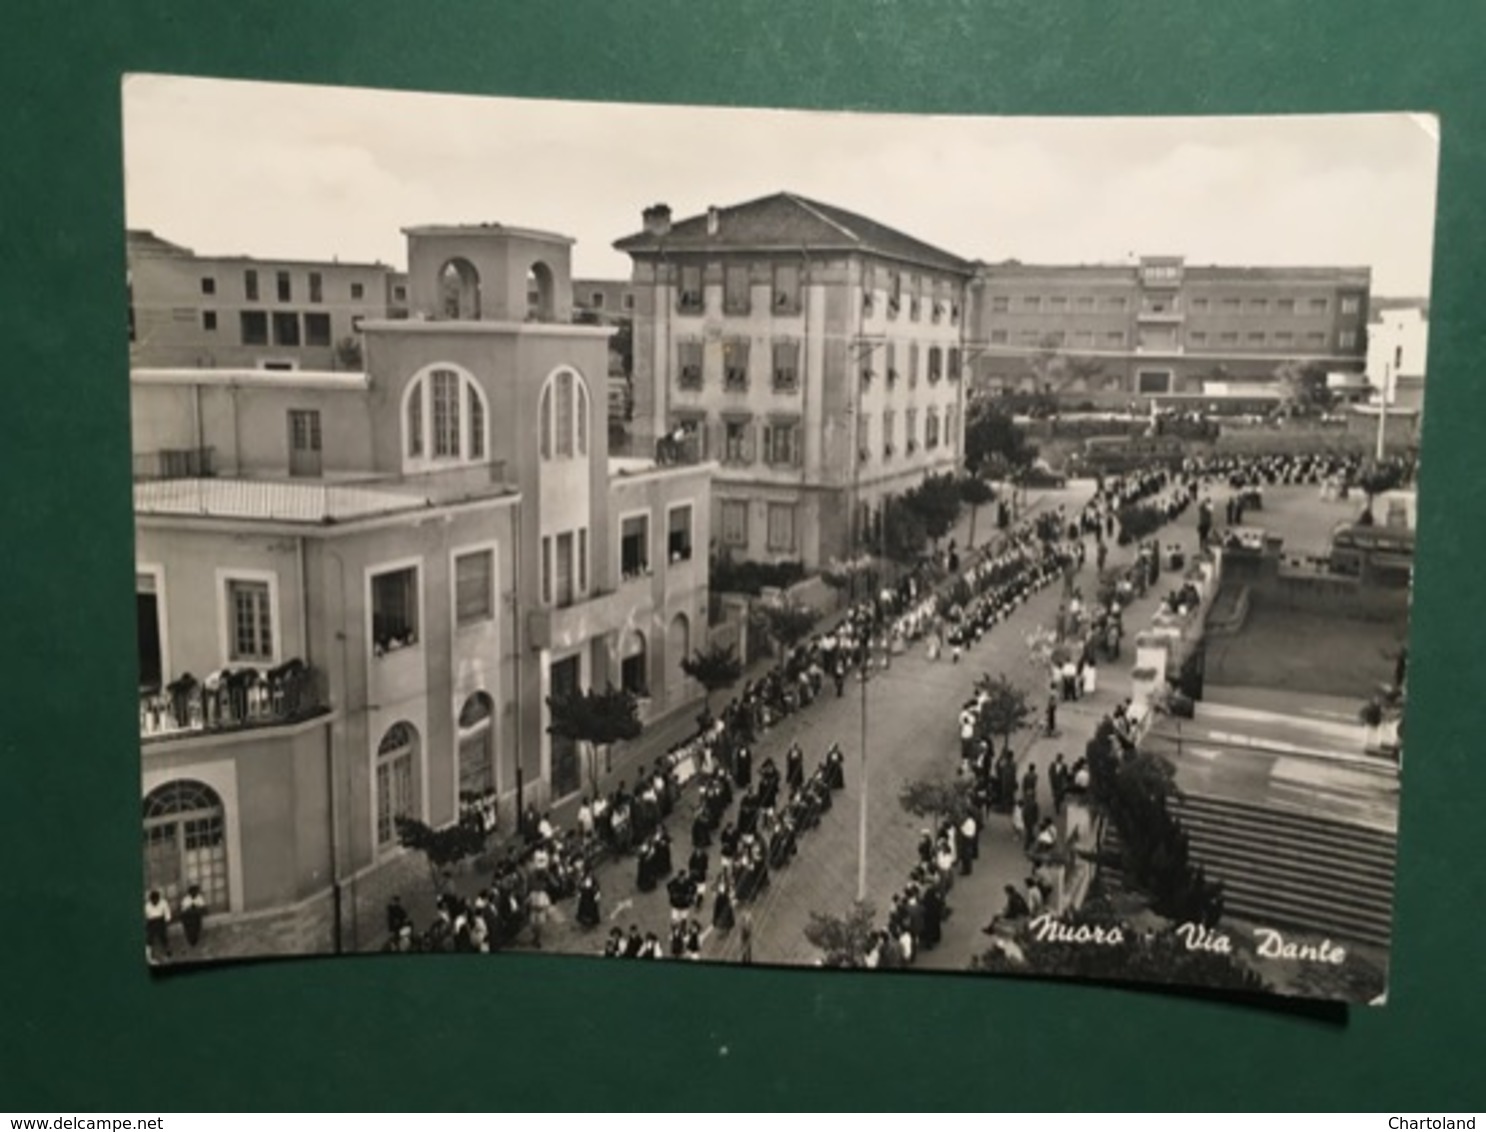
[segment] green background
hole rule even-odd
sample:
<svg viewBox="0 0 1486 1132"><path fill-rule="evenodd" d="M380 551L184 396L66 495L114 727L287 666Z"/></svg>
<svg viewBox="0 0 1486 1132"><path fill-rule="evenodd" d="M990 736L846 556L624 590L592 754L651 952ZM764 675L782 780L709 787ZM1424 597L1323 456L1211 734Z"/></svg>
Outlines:
<svg viewBox="0 0 1486 1132"><path fill-rule="evenodd" d="M4 799L0 881L8 921L0 948L0 1107L59 1113L94 1110L620 1107L1292 1108L1440 1109L1482 1106L1483 902L1480 825L1486 716L1479 643L1486 390L1481 376L1482 238L1486 215L1486 56L1479 2L1052 3L734 3L96 2L9 5L0 44L0 246L4 253L4 410L0 414ZM274 961L151 981L143 964L138 885L138 758L131 670L134 663L119 78L127 70L565 98L1012 114L1242 113L1419 110L1443 115L1443 147L1397 932L1390 1006L1380 1011L1254 1005L1094 986L972 978L653 967L555 959Z"/></svg>

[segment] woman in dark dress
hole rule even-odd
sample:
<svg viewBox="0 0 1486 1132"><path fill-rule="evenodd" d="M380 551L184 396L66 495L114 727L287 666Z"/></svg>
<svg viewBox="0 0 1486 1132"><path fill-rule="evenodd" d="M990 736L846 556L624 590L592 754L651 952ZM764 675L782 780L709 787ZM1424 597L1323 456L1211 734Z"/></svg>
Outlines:
<svg viewBox="0 0 1486 1132"><path fill-rule="evenodd" d="M586 928L593 928L601 922L600 905L600 892L597 882L590 871L585 870L577 888L578 899L576 915L579 923Z"/></svg>
<svg viewBox="0 0 1486 1132"><path fill-rule="evenodd" d="M652 842L647 841L640 848L637 854L637 864L636 887L641 893L653 891L657 884L659 877L657 872L656 852Z"/></svg>
<svg viewBox="0 0 1486 1132"><path fill-rule="evenodd" d="M733 884L728 871L724 870L720 875L717 883L713 914L713 926L716 931L728 931L734 926L735 920L733 901Z"/></svg>

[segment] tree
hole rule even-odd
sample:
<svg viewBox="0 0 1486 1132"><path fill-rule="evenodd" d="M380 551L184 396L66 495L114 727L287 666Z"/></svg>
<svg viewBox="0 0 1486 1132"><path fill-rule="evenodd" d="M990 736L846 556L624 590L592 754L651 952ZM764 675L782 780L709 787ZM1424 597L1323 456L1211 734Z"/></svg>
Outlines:
<svg viewBox="0 0 1486 1132"><path fill-rule="evenodd" d="M899 801L903 810L914 817L930 819L936 829L946 820L958 820L969 810L971 801L970 780L963 778L948 779L925 779L905 781L900 789Z"/></svg>
<svg viewBox="0 0 1486 1132"><path fill-rule="evenodd" d="M714 643L681 661L681 667L684 673L701 684L707 692L707 709L710 714L710 697L712 693L730 687L738 681L742 673L742 663L734 645Z"/></svg>
<svg viewBox="0 0 1486 1132"><path fill-rule="evenodd" d="M1363 468L1356 481L1356 486L1366 495L1366 504L1359 522L1365 525L1370 525L1374 522L1373 507L1376 496L1398 487L1403 478L1403 469L1396 463L1391 462L1379 463L1371 462Z"/></svg>
<svg viewBox="0 0 1486 1132"><path fill-rule="evenodd" d="M1335 393L1329 388L1326 368L1318 363L1292 360L1282 363L1274 370L1274 378L1279 384L1284 406L1289 415L1300 415L1324 412L1330 409L1335 401Z"/></svg>
<svg viewBox="0 0 1486 1132"><path fill-rule="evenodd" d="M444 873L458 863L483 851L485 844L484 834L478 827L462 822L440 829L435 829L414 818L399 815L394 818L395 829L401 846L423 853L427 863L434 892L441 892Z"/></svg>
<svg viewBox="0 0 1486 1132"><path fill-rule="evenodd" d="M808 941L823 953L823 966L853 968L863 966L875 927L875 909L869 902L856 901L844 916L812 911L804 933Z"/></svg>
<svg viewBox="0 0 1486 1132"><path fill-rule="evenodd" d="M995 499L995 490L986 480L973 473L962 477L957 484L961 501L971 508L971 519L967 550L974 549L978 511L981 505L991 502Z"/></svg>
<svg viewBox="0 0 1486 1132"><path fill-rule="evenodd" d="M588 690L546 697L552 720L548 728L549 733L588 745L593 753L590 762L590 782L597 789L597 757L600 749L607 755L613 742L636 739L642 731L636 698L627 690L610 684L602 691Z"/></svg>
<svg viewBox="0 0 1486 1132"><path fill-rule="evenodd" d="M819 618L819 613L811 607L795 603L767 603L759 606L768 630L782 656L808 634Z"/></svg>
<svg viewBox="0 0 1486 1132"><path fill-rule="evenodd" d="M906 494L901 502L921 520L927 538L936 543L951 531L958 518L962 503L956 478L950 472L927 476Z"/></svg>
<svg viewBox="0 0 1486 1132"><path fill-rule="evenodd" d="M1005 474L1013 469L1028 465L1036 456L1036 449L1028 444L1024 433L1015 424L1011 415L1003 411L989 398L980 398L970 404L965 425L965 455L967 467L973 472L985 475L996 473Z"/></svg>
<svg viewBox="0 0 1486 1132"><path fill-rule="evenodd" d="M983 734L1002 739L1002 746L1009 746L1012 735L1030 725L1035 717L1036 711L1026 693L1011 683L1003 673L993 677L986 675L976 682L976 691L987 696L979 711L979 726Z"/></svg>
<svg viewBox="0 0 1486 1132"><path fill-rule="evenodd" d="M897 563L907 565L914 563L921 557L928 538L928 532L920 515L911 507L900 503L885 507L883 518L883 551L886 557Z"/></svg>

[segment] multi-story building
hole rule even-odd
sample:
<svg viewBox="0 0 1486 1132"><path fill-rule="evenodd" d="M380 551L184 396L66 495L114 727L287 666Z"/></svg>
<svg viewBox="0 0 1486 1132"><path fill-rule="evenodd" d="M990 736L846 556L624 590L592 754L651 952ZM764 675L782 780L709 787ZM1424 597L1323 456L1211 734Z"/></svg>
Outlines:
<svg viewBox="0 0 1486 1132"><path fill-rule="evenodd" d="M495 803L508 829L523 802L541 806L584 789L588 774L573 743L549 735L549 694L613 682L640 696L642 719L685 708L699 692L680 667L706 631L710 466L609 459L602 403L609 329L572 324L568 239L539 232L488 226L409 228L409 319L367 319L365 372L137 369L132 377L146 883L174 897L196 882L216 914L215 948L236 953L364 947L374 942L375 917L412 866L397 842L399 814L441 826L459 819L463 806ZM527 277L539 280L538 309L528 307Z"/></svg>
<svg viewBox="0 0 1486 1132"><path fill-rule="evenodd" d="M1361 372L1366 358L1370 269L1196 266L1177 256L1148 256L1129 266L1036 266L1012 262L981 265L970 290L970 328L966 339L978 387L1001 392L1045 392L1102 405L1127 404L1132 400L1205 395L1204 385L1271 379L1279 366L1299 361L1337 372Z"/></svg>
<svg viewBox="0 0 1486 1132"><path fill-rule="evenodd" d="M675 222L664 204L644 210L644 230L614 244L633 258L634 328L634 433L637 444L677 443L718 461L711 536L717 549L754 560L800 560L810 567L849 553L868 535L887 498L960 461L963 430L962 359L966 289L974 265L867 218L785 192Z"/></svg>
<svg viewBox="0 0 1486 1132"><path fill-rule="evenodd" d="M1420 409L1427 362L1428 330L1428 312L1425 306L1417 304L1406 306L1386 306L1375 312L1368 329L1367 380L1379 397L1392 406L1408 409Z"/></svg>
<svg viewBox="0 0 1486 1132"><path fill-rule="evenodd" d="M573 282L574 310L580 321L586 319L608 322L620 322L632 318L635 306L635 296L632 283L627 280L576 279Z"/></svg>
<svg viewBox="0 0 1486 1132"><path fill-rule="evenodd" d="M383 264L258 259L241 256L203 256L143 230L127 233L130 359L134 366L295 370L360 370L360 322L397 316L407 313L407 276Z"/></svg>

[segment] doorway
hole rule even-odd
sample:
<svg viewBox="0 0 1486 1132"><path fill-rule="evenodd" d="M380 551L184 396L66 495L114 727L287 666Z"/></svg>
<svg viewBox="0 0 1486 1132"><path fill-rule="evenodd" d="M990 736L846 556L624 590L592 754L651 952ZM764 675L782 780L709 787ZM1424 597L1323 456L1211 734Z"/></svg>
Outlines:
<svg viewBox="0 0 1486 1132"><path fill-rule="evenodd" d="M552 798L556 800L577 792L582 785L582 770L578 744L575 740L553 734L551 738L551 772ZM551 663L550 669L550 690L554 698L578 693L581 676L580 656L574 655Z"/></svg>
<svg viewBox="0 0 1486 1132"><path fill-rule="evenodd" d="M318 478L322 473L322 438L320 414L318 410L289 410L288 416L290 441L289 450L289 472L291 477Z"/></svg>

